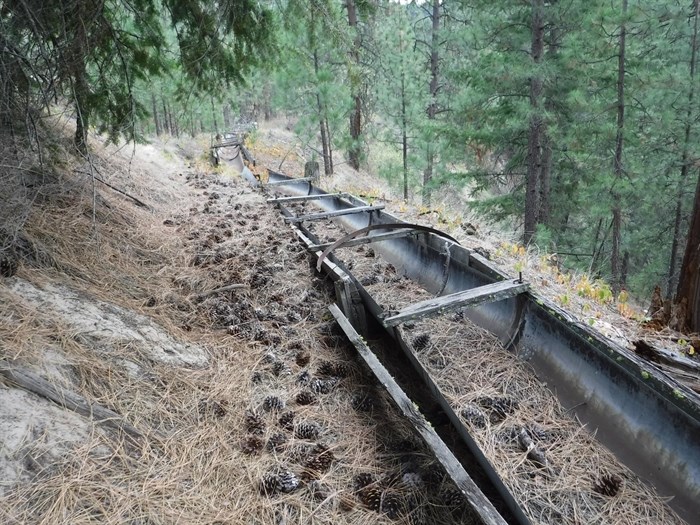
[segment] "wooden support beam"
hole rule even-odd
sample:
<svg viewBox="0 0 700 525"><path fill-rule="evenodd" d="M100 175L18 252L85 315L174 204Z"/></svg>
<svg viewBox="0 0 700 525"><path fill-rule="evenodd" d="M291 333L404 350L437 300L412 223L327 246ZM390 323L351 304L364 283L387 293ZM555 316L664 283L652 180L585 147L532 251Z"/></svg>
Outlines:
<svg viewBox="0 0 700 525"><path fill-rule="evenodd" d="M343 243L341 247L351 247L361 245L388 240L406 237L420 233L419 231L411 230L403 230L405 231L400 231L356 238ZM308 247L310 251L324 250L335 243L325 243L323 244L315 244Z"/></svg>
<svg viewBox="0 0 700 525"><path fill-rule="evenodd" d="M343 192L339 193L329 193L317 194L301 196L295 196L275 198L271 198L266 200L267 203L275 204L280 203L286 203L303 202L313 200L317 200L329 198L342 198L350 196L350 194Z"/></svg>
<svg viewBox="0 0 700 525"><path fill-rule="evenodd" d="M311 214L295 217L286 217L284 222L299 223L297 222L320 220L328 218L350 214L376 211L384 209L384 205L379 205L375 206L363 206L343 209L334 211Z"/></svg>
<svg viewBox="0 0 700 525"><path fill-rule="evenodd" d="M295 178L276 181L266 183L264 186L278 186L288 184L301 182L305 182L310 183L311 179L306 177L303 177L299 178Z"/></svg>
<svg viewBox="0 0 700 525"><path fill-rule="evenodd" d="M421 437L433 452L448 474L479 516L485 525L507 525L505 521L469 475L462 465L409 398L366 344L348 320L336 305L330 305L330 311L362 358L372 371L378 380L385 388L398 408L412 424Z"/></svg>
<svg viewBox="0 0 700 525"><path fill-rule="evenodd" d="M439 297L418 302L403 309L394 315L386 317L383 321L384 325L388 327L394 326L410 320L443 313L463 307L473 307L486 302L494 302L516 296L529 290L529 284L515 280L507 280Z"/></svg>

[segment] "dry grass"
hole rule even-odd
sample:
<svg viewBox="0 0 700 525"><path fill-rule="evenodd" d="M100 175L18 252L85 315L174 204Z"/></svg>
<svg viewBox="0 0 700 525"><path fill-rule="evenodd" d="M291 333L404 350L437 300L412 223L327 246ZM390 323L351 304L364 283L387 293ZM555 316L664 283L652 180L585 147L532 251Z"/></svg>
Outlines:
<svg viewBox="0 0 700 525"><path fill-rule="evenodd" d="M149 358L127 341L108 349L72 331L64 321L32 306L0 286L0 335L2 358L14 364L56 373L56 381L90 400L120 413L146 436L137 442L86 421L90 437L61 458L42 456L38 441L26 443L22 453L32 460L19 483L0 496L0 523L115 523L309 523L468 522L464 501L455 500L451 485L366 374L354 361L352 351L332 328L326 309L332 299L327 283L311 275L306 256L264 200L237 181L204 173L197 166L181 167L189 179L169 201L158 194L170 182L137 157L132 163L131 191L156 206L149 212L100 187L95 194L89 180L75 176L65 165L61 181L44 191L19 230L29 251L24 254L17 278L36 284L58 284L84 295L86 302L97 299L148 315L180 340L206 348L210 365L199 369L169 366ZM303 481L295 491L270 495L260 492L266 472L287 469ZM129 160L98 146L96 162L116 182L126 185ZM276 411L265 411L267 397L277 395L294 414L298 425L285 430ZM381 509L374 509L354 484L359 473L370 475L381 498ZM314 445L325 445L334 459L319 472L313 467ZM245 283L249 288L198 299L199 294L230 283ZM349 373L328 382L326 363L347 363ZM250 433L245 413L252 408L265 424L260 434ZM318 437L301 437L298 422L315 423ZM316 400L308 406L294 401L301 391L312 391ZM284 434L287 441L272 451L266 445L275 434ZM264 449L246 454L251 437L259 439ZM373 400L368 412L356 409L364 396ZM33 258L32 253L48 253L50 259ZM402 508L392 518L391 502ZM299 382L306 372L310 383ZM62 362L51 361L59 353Z"/></svg>

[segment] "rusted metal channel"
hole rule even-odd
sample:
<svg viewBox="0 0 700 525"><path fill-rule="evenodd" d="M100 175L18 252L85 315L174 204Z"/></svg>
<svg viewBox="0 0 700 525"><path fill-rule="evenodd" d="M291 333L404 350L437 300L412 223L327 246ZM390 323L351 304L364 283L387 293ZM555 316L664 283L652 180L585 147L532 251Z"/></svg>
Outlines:
<svg viewBox="0 0 700 525"><path fill-rule="evenodd" d="M650 365L631 352L604 338L588 326L577 321L551 302L528 291L496 302L485 303L464 312L472 321L495 334L520 358L531 364L540 379L546 382L562 404L583 423L625 464L643 479L653 484L660 495L670 497L670 506L691 524L700 516L700 396ZM421 232L415 234L390 238L372 247L402 273L416 281L425 289L441 297L508 279L482 257L433 233ZM341 215L332 220L349 232L373 225L403 222L382 210ZM309 182L289 182L284 175L270 171L270 181L277 183L275 188L289 196L325 194ZM321 198L314 201L322 211L331 212L368 205L364 200L350 196ZM368 314L380 321L388 316L353 276L346 272ZM439 391L395 329L387 328L427 386L439 396ZM452 410L446 405L446 412L466 443L479 455L478 447ZM330 262L342 268L342 263L330 255Z"/></svg>

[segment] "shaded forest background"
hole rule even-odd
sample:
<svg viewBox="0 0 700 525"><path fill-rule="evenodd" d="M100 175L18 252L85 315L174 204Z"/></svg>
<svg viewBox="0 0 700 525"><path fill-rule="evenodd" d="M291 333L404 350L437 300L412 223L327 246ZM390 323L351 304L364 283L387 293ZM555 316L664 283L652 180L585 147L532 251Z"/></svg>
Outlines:
<svg viewBox="0 0 700 525"><path fill-rule="evenodd" d="M33 140L31 147L40 149L36 129L47 115L68 108L76 122L75 153L88 156L87 130L109 134L110 139L146 140L152 135L215 133L245 123L283 117L322 161L327 176L343 161L356 169L369 166L400 188L405 199L430 207L449 192L468 190L481 214L521 233L524 244L557 254L565 265L607 280L614 294L626 290L646 298L657 284L667 299L675 299L689 328L700 329L700 285L698 278L700 240L698 111L697 98L699 0L498 0L402 2L383 0L224 0L213 2L201 0L8 0L0 3L0 126L15 140Z"/></svg>

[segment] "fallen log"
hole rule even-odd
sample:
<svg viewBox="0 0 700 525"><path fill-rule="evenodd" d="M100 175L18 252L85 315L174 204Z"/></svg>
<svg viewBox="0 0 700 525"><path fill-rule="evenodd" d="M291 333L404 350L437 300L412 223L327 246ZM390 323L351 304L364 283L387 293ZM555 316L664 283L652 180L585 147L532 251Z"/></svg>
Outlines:
<svg viewBox="0 0 700 525"><path fill-rule="evenodd" d="M92 419L97 422L125 432L134 438L144 438L143 434L128 422L119 414L96 403L92 403L76 393L51 383L34 373L10 364L5 361L0 361L0 375L16 386L52 401L60 406Z"/></svg>

